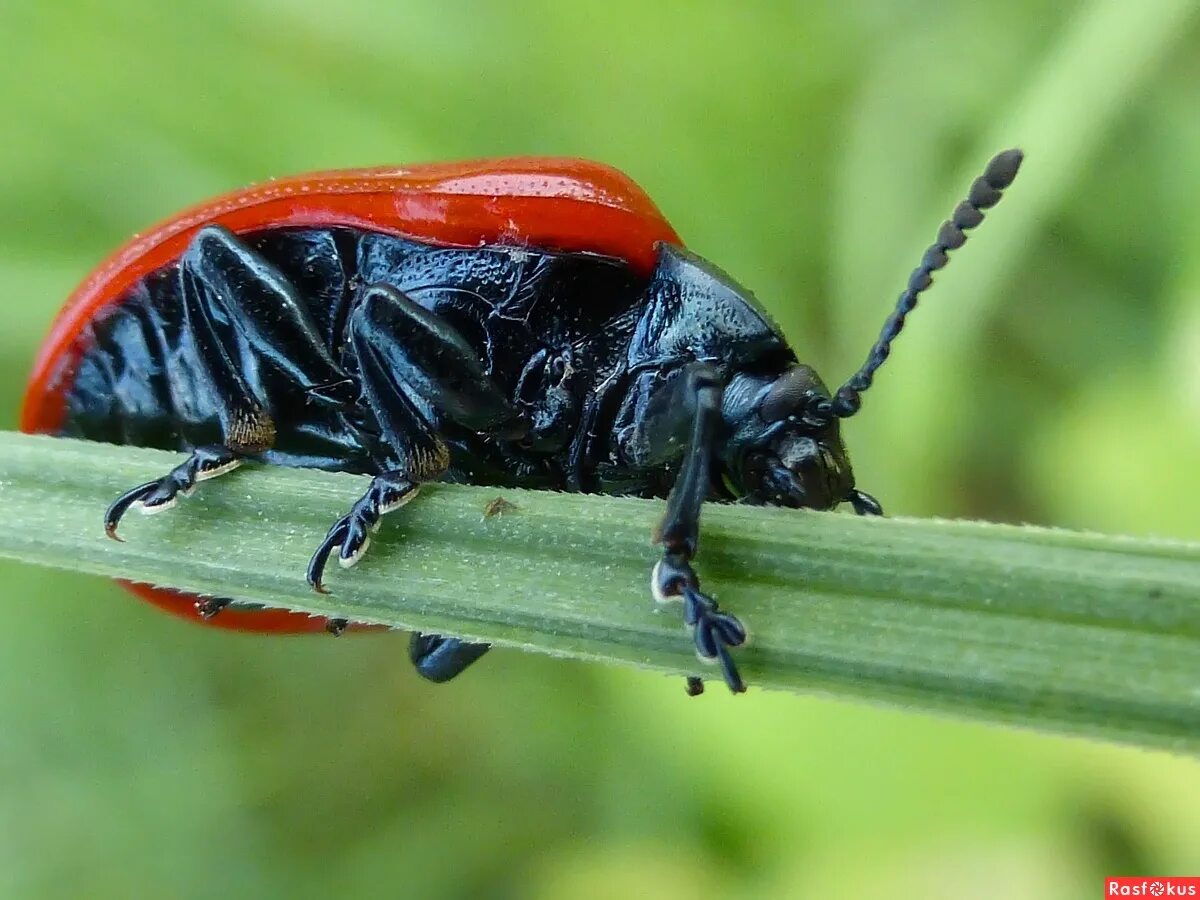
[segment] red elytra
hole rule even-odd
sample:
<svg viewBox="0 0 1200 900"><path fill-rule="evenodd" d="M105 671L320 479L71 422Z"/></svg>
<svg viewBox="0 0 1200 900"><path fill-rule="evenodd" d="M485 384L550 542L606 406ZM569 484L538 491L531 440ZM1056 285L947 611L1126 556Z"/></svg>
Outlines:
<svg viewBox="0 0 1200 900"><path fill-rule="evenodd" d="M221 611L219 615L207 620L199 619L195 606L197 596L185 592L117 579L117 583L137 597L170 614L193 621L228 630L257 633L314 633L326 630L326 618L278 609L249 610L230 607ZM352 626L357 630L362 630L368 626Z"/></svg>
<svg viewBox="0 0 1200 900"><path fill-rule="evenodd" d="M25 393L20 426L25 433L56 433L65 418L65 398L88 340L87 325L104 310L121 302L138 280L180 258L197 230L214 223L240 234L282 227L351 227L405 237L442 246L516 245L549 250L594 252L626 259L635 270L646 275L653 269L658 242L679 244L681 240L646 193L622 172L604 164L569 158L521 157L463 162L331 171L279 179L227 194L188 209L129 241L99 266L67 299L39 353ZM325 620L283 611L241 611L229 609L210 620L212 624L238 630L269 632L309 632L323 629ZM167 611L195 619L193 595L121 581L130 591Z"/></svg>

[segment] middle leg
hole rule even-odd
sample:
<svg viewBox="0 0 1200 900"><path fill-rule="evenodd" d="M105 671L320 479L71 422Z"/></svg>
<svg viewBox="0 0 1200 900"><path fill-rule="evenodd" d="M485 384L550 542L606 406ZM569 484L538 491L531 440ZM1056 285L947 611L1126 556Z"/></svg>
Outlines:
<svg viewBox="0 0 1200 900"><path fill-rule="evenodd" d="M371 534L377 529L382 516L407 504L418 494L421 485L403 470L384 472L374 477L367 491L353 506L348 514L339 518L329 530L310 560L307 572L307 580L314 589L322 593L327 592L323 585L322 576L329 557L337 550L339 564L346 568L354 566L369 546Z"/></svg>
<svg viewBox="0 0 1200 900"><path fill-rule="evenodd" d="M340 565L350 567L362 557L382 516L407 504L416 496L422 482L439 479L449 467L449 450L437 431L442 420L477 432L518 431L522 423L502 391L485 373L478 354L452 325L388 284L367 285L347 322L349 346L357 365L362 399L378 427L379 437L375 455L383 460L383 471L374 477L365 494L329 530L308 564L307 581L322 593L325 565L336 550ZM449 680L485 653L489 646L436 635L414 635L409 654L419 673L433 681ZM336 619L329 622L331 632L339 633L348 623Z"/></svg>
<svg viewBox="0 0 1200 900"><path fill-rule="evenodd" d="M179 495L187 496L195 487L198 482L216 477L239 466L242 458L237 452L225 446L210 445L197 447L185 461L172 469L163 477L140 485L124 493L109 506L104 517L105 531L108 537L120 541L117 531L121 519L129 509L135 507L148 514L163 511L174 506Z"/></svg>

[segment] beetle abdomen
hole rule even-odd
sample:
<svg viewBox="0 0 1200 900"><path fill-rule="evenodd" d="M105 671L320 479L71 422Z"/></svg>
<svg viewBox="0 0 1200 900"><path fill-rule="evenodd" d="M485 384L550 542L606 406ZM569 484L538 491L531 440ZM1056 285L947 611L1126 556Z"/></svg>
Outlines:
<svg viewBox="0 0 1200 900"><path fill-rule="evenodd" d="M67 412L63 435L111 443L184 450L186 443L181 425L184 418L172 395L168 371L173 367L177 384L194 368L180 355L180 306L169 296L174 279L154 275L136 287L128 299L88 326L92 336L91 348L80 359L72 385L66 396Z"/></svg>
<svg viewBox="0 0 1200 900"><path fill-rule="evenodd" d="M220 352L197 338L196 317L210 318L212 327L234 327L216 310L189 308L184 283L191 275L185 262L174 262L140 279L120 302L108 308L88 326L92 339L79 361L65 397L66 413L61 434L115 443L180 450L221 441L222 414L230 402L228 385L215 376L210 356ZM248 345L237 362L258 403L270 412L275 430L275 446L263 455L269 462L364 472L371 468L354 428L332 405L311 402L304 385L296 384L285 361L288 354L311 357L313 346L282 348L277 354L256 355ZM267 232L245 243L293 293L323 355L333 352L348 296L349 277L342 259L353 259L353 236L329 230ZM352 386L342 385L344 396L353 397ZM271 355L279 356L281 365L272 365Z"/></svg>

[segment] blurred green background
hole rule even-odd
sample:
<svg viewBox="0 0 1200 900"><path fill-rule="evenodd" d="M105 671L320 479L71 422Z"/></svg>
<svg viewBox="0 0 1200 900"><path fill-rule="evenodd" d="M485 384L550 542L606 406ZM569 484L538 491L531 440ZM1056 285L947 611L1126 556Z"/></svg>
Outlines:
<svg viewBox="0 0 1200 900"><path fill-rule="evenodd" d="M1017 142L1029 153L1022 179L931 292L848 436L860 481L895 514L964 516L1200 539L1200 16L1181 0L973 3L702 3L178 2L0 2L0 254L2 398L11 428L32 355L61 299L98 259L137 230L191 202L255 180L308 169L523 153L593 156L625 169L649 191L688 242L755 290L784 326L801 356L837 380L856 365L924 245L990 152ZM0 893L16 897L397 896L444 897L1100 897L1104 874L1200 873L1200 766L1191 760L812 698L767 694L686 700L678 680L497 651L453 686L430 687L409 672L403 637L266 639L209 632L157 614L97 579L2 565L7 628L0 629Z"/></svg>

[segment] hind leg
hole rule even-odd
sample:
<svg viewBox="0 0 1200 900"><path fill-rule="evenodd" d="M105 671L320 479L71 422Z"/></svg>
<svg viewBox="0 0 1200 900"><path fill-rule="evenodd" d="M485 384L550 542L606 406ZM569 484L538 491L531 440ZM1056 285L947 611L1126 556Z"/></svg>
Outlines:
<svg viewBox="0 0 1200 900"><path fill-rule="evenodd" d="M168 377L184 377L200 408L217 411L211 440L194 449L190 458L160 478L128 491L111 504L105 516L105 532L115 540L122 515L131 507L154 513L172 507L179 495L186 496L198 483L236 468L244 457L270 449L275 442L275 423L271 415L266 375L272 373L319 403L341 403L346 399L331 395L329 386L348 384L350 379L333 361L294 286L266 260L224 229L210 226L198 232L179 262L178 287L187 336L176 359L168 362Z"/></svg>
<svg viewBox="0 0 1200 900"><path fill-rule="evenodd" d="M128 509L137 508L147 514L160 512L174 506L179 495L187 496L200 481L211 479L232 470L241 464L241 457L234 451L224 446L203 446L195 449L188 459L159 479L142 484L124 493L111 504L105 514L104 521L106 534L117 541L122 540L117 533L119 522Z"/></svg>

